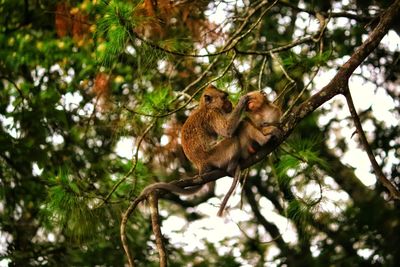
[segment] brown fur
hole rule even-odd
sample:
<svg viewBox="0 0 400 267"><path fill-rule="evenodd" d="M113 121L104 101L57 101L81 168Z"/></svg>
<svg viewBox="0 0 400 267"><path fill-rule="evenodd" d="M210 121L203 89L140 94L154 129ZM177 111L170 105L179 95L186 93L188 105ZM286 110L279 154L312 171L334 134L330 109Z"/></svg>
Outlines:
<svg viewBox="0 0 400 267"><path fill-rule="evenodd" d="M233 142L228 145L217 143L218 136L231 137L239 124L241 112L245 107L247 101L247 97L242 98L232 112L232 104L228 98L228 94L211 85L204 90L200 100L199 107L194 111L190 115L182 127L181 136L182 146L185 154L196 166L201 174L213 168L219 168L227 170L232 161L232 168L236 168L238 156L233 160L229 155L236 155L238 150L238 142ZM199 191L202 186L196 186L188 188L181 188L175 185L163 182L159 182L148 186L140 194L146 196L155 190L166 190L179 195L190 195Z"/></svg>
<svg viewBox="0 0 400 267"><path fill-rule="evenodd" d="M182 146L185 154L188 158L198 169L200 174L215 168L225 169L231 174L236 167L238 156L238 142L217 142L217 138L221 136L231 140L234 133L239 125L241 112L245 107L248 97L244 95L232 112L232 105L228 98L228 94L211 85L203 92L200 100L199 107L192 112L182 127L181 136Z"/></svg>
<svg viewBox="0 0 400 267"><path fill-rule="evenodd" d="M248 120L242 120L237 130L237 134L232 138L227 138L221 142L222 146L231 147L234 142L236 149L236 155L227 155L231 157L239 157L239 160L236 165L234 179L230 188L224 198L221 204L218 212L218 216L222 216L224 210L229 198L233 192L240 178L240 167L238 163L243 160L249 158L250 154L257 152L253 147L254 142L261 146L265 145L273 136L277 136L280 134L280 130L276 126L279 122L282 114L281 109L277 106L269 102L265 94L259 91L255 91L247 94L249 100L246 108Z"/></svg>
<svg viewBox="0 0 400 267"><path fill-rule="evenodd" d="M238 129L238 136L240 144L241 155L240 159L247 159L251 153L256 152L250 147L253 140L261 146L266 144L272 136L279 135L280 131L276 126L280 121L282 114L281 109L273 103L269 102L265 94L259 91L254 91L247 94L250 97L246 109L246 114L249 120L243 120Z"/></svg>

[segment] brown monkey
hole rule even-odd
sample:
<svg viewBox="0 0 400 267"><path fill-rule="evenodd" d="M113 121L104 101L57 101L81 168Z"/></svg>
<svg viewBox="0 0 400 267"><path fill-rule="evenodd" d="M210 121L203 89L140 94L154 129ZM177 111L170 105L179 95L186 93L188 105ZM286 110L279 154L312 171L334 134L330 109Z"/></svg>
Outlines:
<svg viewBox="0 0 400 267"><path fill-rule="evenodd" d="M239 143L240 141L241 154L240 158L243 160L248 158L250 154L255 153L254 142L261 146L267 143L272 137L280 134L280 131L277 127L280 121L282 114L281 109L277 106L269 101L265 93L261 91L254 91L247 94L249 99L246 110L247 119L242 121L238 131Z"/></svg>
<svg viewBox="0 0 400 267"><path fill-rule="evenodd" d="M237 153L239 153L239 160L242 161L248 158L252 154L256 152L255 146L263 146L274 136L279 136L280 131L277 127L278 124L282 115L281 109L279 107L268 101L265 93L261 91L256 91L246 94L249 98L246 108L246 112L247 118L240 123L237 130L237 134L232 138L228 138L222 141L221 145L229 147L231 142L235 143L239 143ZM218 216L222 216L225 207L229 198L233 192L240 178L240 167L239 162L236 165L234 179L230 188L224 198L221 204L218 212Z"/></svg>
<svg viewBox="0 0 400 267"><path fill-rule="evenodd" d="M216 88L215 86L209 85L204 91L200 99L198 108L191 113L182 128L181 133L182 146L185 154L191 162L195 164L201 174L216 168L224 169L229 173L233 174L238 163L239 156L238 149L239 144L237 137L231 138L240 122L241 111L245 108L248 99L247 95L242 97L236 107L232 110L232 104L228 98L228 94ZM175 185L163 182L159 182L148 186L142 191L141 196L146 196L151 192L158 189L166 190L179 195L190 195L199 191L203 186L195 186L187 188L181 188ZM234 140L234 142L216 142L219 136Z"/></svg>
<svg viewBox="0 0 400 267"><path fill-rule="evenodd" d="M239 161L245 160L252 154L256 152L256 147L266 144L272 137L280 134L280 130L276 127L279 122L282 113L279 107L269 102L264 92L258 91L250 92L240 100L234 111L231 112L232 108L232 104L227 98L227 94L210 85L201 96L199 108L192 112L182 128L182 144L185 154L196 166L201 174L214 168L219 168L224 169L235 177L228 192L222 201L218 215L221 216L229 198L237 184L240 177L240 171ZM201 186L190 187L185 189L169 183L160 182L150 185L143 190L142 195L146 195L154 190L163 189L181 195L190 195L198 192ZM246 112L247 118L239 122L240 116L240 112L246 104ZM218 134L227 137L216 144L215 144Z"/></svg>
<svg viewBox="0 0 400 267"><path fill-rule="evenodd" d="M227 169L229 173L234 174L234 179L230 188L222 201L218 215L221 216L229 198L237 184L240 177L240 171L239 161L245 160L252 154L256 152L256 147L266 144L272 137L280 134L280 130L276 127L279 122L282 113L279 107L269 102L264 92L258 91L250 92L244 97L242 97L234 111L230 114L232 108L232 104L227 98L227 94L210 85L201 96L199 108L192 112L182 128L182 144L184 151L189 159L197 166L201 174L213 168L218 168ZM142 191L141 195L147 195L151 192L158 189L166 190L181 195L190 195L199 191L202 186L197 186L186 188L182 188L175 185L163 182L159 182L148 186ZM240 114L240 110L244 108L245 102L248 102L246 106L246 112L247 118L239 122ZM218 134L225 136L230 136L213 145L216 142ZM233 129L237 128L236 133Z"/></svg>
<svg viewBox="0 0 400 267"><path fill-rule="evenodd" d="M239 154L239 142L227 142L223 140L216 143L218 137L222 136L229 140L236 140L236 137L232 137L240 122L241 111L244 109L248 100L248 96L242 96L237 105L232 112L232 104L228 98L228 94L211 85L204 90L200 100L199 107L192 112L182 127L181 136L182 146L185 154L192 163L197 167L200 174L207 172L215 168L223 169L232 174L235 171Z"/></svg>

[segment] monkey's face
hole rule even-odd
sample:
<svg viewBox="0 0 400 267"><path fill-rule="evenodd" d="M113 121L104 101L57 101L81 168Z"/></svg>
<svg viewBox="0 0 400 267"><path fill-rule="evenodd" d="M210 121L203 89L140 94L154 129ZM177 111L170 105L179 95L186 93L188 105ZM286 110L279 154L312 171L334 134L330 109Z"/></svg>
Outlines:
<svg viewBox="0 0 400 267"><path fill-rule="evenodd" d="M222 91L213 86L209 86L204 92L201 100L200 105L204 105L206 108L215 109L219 110L225 113L230 113L233 109L231 101L228 98L228 93Z"/></svg>
<svg viewBox="0 0 400 267"><path fill-rule="evenodd" d="M265 105L266 105L270 104L266 97L263 93L258 91L254 91L247 94L249 96L249 100L246 107L246 111L253 112L257 111L258 110Z"/></svg>
<svg viewBox="0 0 400 267"><path fill-rule="evenodd" d="M209 107L212 108L219 109L217 110L221 110L226 114L231 112L233 108L231 101L228 98L228 94L224 92L221 94L219 94L215 96L212 102Z"/></svg>
<svg viewBox="0 0 400 267"><path fill-rule="evenodd" d="M269 126L267 125L278 123L280 120L281 115L281 111L279 107L269 101L264 93L257 91L252 92L248 93L249 101L246 107L247 114L249 118L253 121L253 123L259 126Z"/></svg>

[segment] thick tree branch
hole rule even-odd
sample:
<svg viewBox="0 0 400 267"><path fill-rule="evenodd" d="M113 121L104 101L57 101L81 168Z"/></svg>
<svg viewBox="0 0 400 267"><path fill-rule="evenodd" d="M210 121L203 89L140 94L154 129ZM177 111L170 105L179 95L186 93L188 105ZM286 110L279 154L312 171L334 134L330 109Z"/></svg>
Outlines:
<svg viewBox="0 0 400 267"><path fill-rule="evenodd" d="M167 255L163 240L163 236L161 231L159 215L158 204L158 199L157 192L152 192L149 196L148 200L150 205L151 216L152 226L153 232L155 236L157 249L159 254L160 265L158 266L163 267L167 267Z"/></svg>

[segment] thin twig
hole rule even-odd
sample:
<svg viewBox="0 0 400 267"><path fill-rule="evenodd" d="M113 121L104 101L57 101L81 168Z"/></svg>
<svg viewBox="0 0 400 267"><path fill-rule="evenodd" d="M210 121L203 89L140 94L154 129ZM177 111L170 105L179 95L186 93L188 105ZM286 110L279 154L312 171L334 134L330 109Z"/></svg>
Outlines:
<svg viewBox="0 0 400 267"><path fill-rule="evenodd" d="M19 87L11 78L4 76L0 76L0 80L4 80L3 79L12 84L20 95L22 99L25 99L26 98L23 93L21 89Z"/></svg>
<svg viewBox="0 0 400 267"><path fill-rule="evenodd" d="M301 39L299 39L288 44L262 51L254 50L247 50L245 51L237 49L235 50L239 53L237 54L248 55L268 55L271 53L276 53L289 50L290 49L298 45L309 42L314 42L314 37L312 36L308 36Z"/></svg>
<svg viewBox="0 0 400 267"><path fill-rule="evenodd" d="M376 160L372 150L368 142L364 132L358 115L354 106L354 105L349 88L346 86L344 93L346 100L356 128L360 138L360 142L361 142L367 154L377 177L383 185L390 193L390 197L400 200L400 193L397 189L386 177L383 173Z"/></svg>
<svg viewBox="0 0 400 267"><path fill-rule="evenodd" d="M294 101L292 103L285 112L282 117L284 117L289 113L290 113L295 105L298 101L303 95L307 89L311 84L315 78L318 73L320 69L320 66L318 66L316 71L313 74L310 80L307 84L301 91Z"/></svg>
<svg viewBox="0 0 400 267"><path fill-rule="evenodd" d="M280 68L284 74L286 78L291 82L289 83L295 83L295 82L286 71L280 60L281 59L279 59L274 55L275 54L271 52L269 53L271 57L271 58L275 60L278 64Z"/></svg>
<svg viewBox="0 0 400 267"><path fill-rule="evenodd" d="M274 101L274 103L277 103L281 97L285 95L287 91L291 91L296 85L295 83L288 82L283 89L277 96Z"/></svg>
<svg viewBox="0 0 400 267"><path fill-rule="evenodd" d="M145 130L141 137L140 138L136 147L136 151L133 160L132 158L133 165L126 175L119 180L113 187L106 197L104 198L103 203L102 203L97 207L99 207L108 201L111 196L122 183L135 171L137 165L138 159L138 155L140 146L145 137L150 130L155 124L157 120L155 119L154 119Z"/></svg>
<svg viewBox="0 0 400 267"><path fill-rule="evenodd" d="M366 22L370 21L375 18L374 17L362 15L352 14L354 13L342 12L333 12L328 14L330 15L330 16L335 18L342 17L353 19L360 22ZM303 12L316 16L318 12L314 10L301 8L294 4L290 3L288 2L290 1L280 1L279 4L285 6L289 7L297 11L298 12ZM326 12L319 12L325 16L328 15Z"/></svg>
<svg viewBox="0 0 400 267"><path fill-rule="evenodd" d="M267 56L264 56L263 59L259 74L258 81L258 90L260 91L262 90L261 86L263 73L264 71L267 60Z"/></svg>
<svg viewBox="0 0 400 267"><path fill-rule="evenodd" d="M280 97L284 95L288 92L292 90L296 85L296 83L290 76L286 71L284 67L280 61L274 54L275 53L270 52L269 55L270 53L271 58L277 62L284 75L289 81L281 92L276 98L275 101L277 101Z"/></svg>
<svg viewBox="0 0 400 267"><path fill-rule="evenodd" d="M252 10L250 11L248 16L246 17L244 22L235 33L231 39L233 43L228 47L235 48L237 44L237 43L243 39L245 37L251 32L252 32L257 25L261 22L261 20L264 16L278 1L279 0L276 0L267 8L261 12L261 14L255 22L250 26L248 30L243 33L239 35L239 33L243 30L246 25L248 20L259 10L267 4L268 4L268 0L264 0L257 6Z"/></svg>

